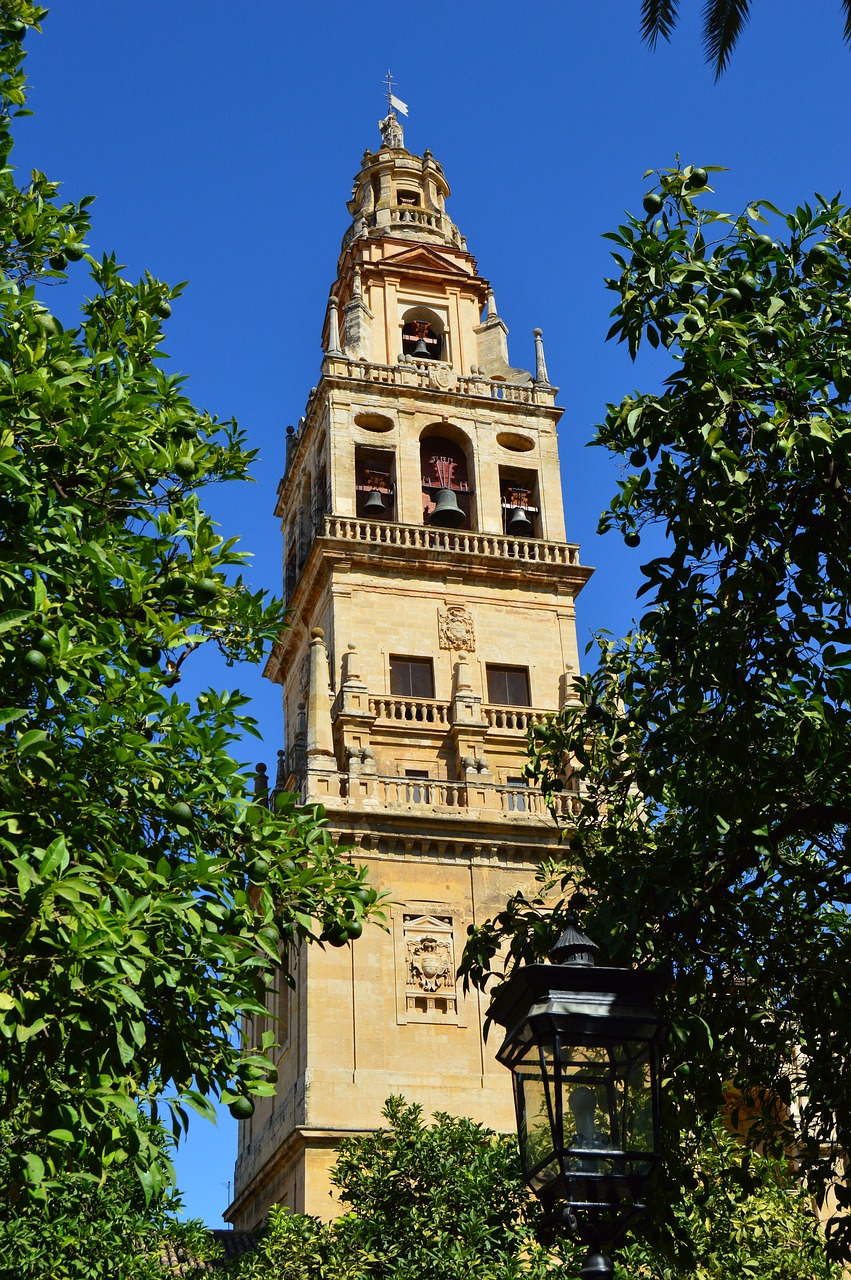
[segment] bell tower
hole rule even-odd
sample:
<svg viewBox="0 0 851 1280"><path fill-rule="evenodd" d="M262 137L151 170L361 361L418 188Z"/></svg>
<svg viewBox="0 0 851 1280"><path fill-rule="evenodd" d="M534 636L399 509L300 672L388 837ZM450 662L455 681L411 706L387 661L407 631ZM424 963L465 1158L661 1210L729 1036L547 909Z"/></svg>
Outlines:
<svg viewBox="0 0 851 1280"><path fill-rule="evenodd" d="M348 206L350 215L323 328L321 373L297 428L287 427L285 471L276 508L284 539L284 586L292 623L274 647L265 674L282 689L285 728L275 787L325 806L334 835L353 846L353 861L368 864L372 884L390 895L387 933L372 925L346 945L304 948L289 960L295 983L270 995L269 1022L279 1041L277 1092L241 1123L234 1200L225 1216L238 1228L254 1228L274 1202L324 1217L334 1216L328 1173L340 1137L380 1126L382 1105L391 1094L508 1130L514 1127L510 1080L482 1039L484 1003L476 992L465 994L454 976L469 925L496 913L515 889L532 886L538 860L557 851L561 833L524 774L526 730L533 720L559 708L578 669L574 601L590 575L565 533L556 430L561 413L547 374L540 330L534 330L534 371L511 366L506 325L465 241L445 210L450 187L432 152L409 153L392 103L377 152L365 151ZM562 793L559 824L570 824L572 795Z"/></svg>

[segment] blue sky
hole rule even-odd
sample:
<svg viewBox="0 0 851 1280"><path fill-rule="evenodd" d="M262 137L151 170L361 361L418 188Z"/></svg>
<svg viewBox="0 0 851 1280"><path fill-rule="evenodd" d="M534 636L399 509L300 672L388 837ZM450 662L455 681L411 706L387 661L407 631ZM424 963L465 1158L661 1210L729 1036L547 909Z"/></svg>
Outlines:
<svg viewBox="0 0 851 1280"><path fill-rule="evenodd" d="M651 388L665 372L659 354L632 366L623 347L604 343L612 301L602 282L609 269L604 231L617 225L625 208L640 209L645 170L683 163L726 165L713 206L737 213L754 197L788 208L818 192L851 194L848 170L850 54L842 44L839 0L760 0L729 70L717 86L701 58L698 0L683 0L683 21L672 42L652 53L638 43L638 0L549 0L527 7L501 0L462 0L453 7L415 2L228 5L219 0L126 4L79 0L54 8L41 35L26 39L35 118L19 122L14 162L63 181L68 198L95 193L93 252L114 251L130 273L191 282L167 327L171 369L186 372L194 401L223 417L237 416L259 454L255 487L220 491L209 503L229 535L239 534L254 557L250 576L256 586L280 587L280 541L271 509L282 468L284 428L299 417L319 371L321 323L347 218L345 203L364 148L377 149L383 74L392 67L398 95L411 105L405 140L413 152L431 148L453 187L449 210L496 292L500 313L509 325L512 364L529 367L533 360L532 328L543 328L550 378L562 388L561 452L568 536L598 571L579 601L580 640L599 628L626 630L647 545L630 553L615 536L597 537L596 523L618 480L618 467L599 450L584 448L606 408L636 386ZM220 1226L235 1154L235 1125L225 1114L218 1130L198 1119L178 1159L188 1212ZM246 758L273 761L281 734L279 699L254 671L204 673L202 677L237 683L253 695L265 742L246 747ZM87 284L82 263L48 301L69 322Z"/></svg>

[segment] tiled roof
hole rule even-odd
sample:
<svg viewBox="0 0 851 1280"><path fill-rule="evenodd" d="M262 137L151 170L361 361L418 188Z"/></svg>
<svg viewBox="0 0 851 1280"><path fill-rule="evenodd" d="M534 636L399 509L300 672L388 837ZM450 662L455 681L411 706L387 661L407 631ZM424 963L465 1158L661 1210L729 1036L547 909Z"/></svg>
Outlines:
<svg viewBox="0 0 851 1280"><path fill-rule="evenodd" d="M249 1252L254 1248L259 1238L259 1233L226 1229L210 1229L209 1234L220 1246L222 1256L213 1260L200 1262L182 1250L177 1251L169 1240L163 1243L163 1263L177 1275L194 1274L198 1271L213 1273L221 1270L228 1262Z"/></svg>

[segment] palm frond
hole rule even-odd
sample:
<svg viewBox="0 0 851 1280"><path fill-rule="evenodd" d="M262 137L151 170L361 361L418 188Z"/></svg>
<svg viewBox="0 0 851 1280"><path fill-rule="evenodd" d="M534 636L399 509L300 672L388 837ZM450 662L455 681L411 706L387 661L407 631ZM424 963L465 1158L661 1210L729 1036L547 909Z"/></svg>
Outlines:
<svg viewBox="0 0 851 1280"><path fill-rule="evenodd" d="M641 9L641 22L640 27L642 40L649 44L651 48L655 48L659 37L669 40L677 21L679 4L679 0L642 0ZM845 0L846 4L851 4L851 0Z"/></svg>
<svg viewBox="0 0 851 1280"><path fill-rule="evenodd" d="M714 64L716 81L721 77L739 37L749 17L750 0L706 0L703 17L704 28L703 35L707 62Z"/></svg>
<svg viewBox="0 0 851 1280"><path fill-rule="evenodd" d="M844 34L844 39L846 43L851 44L851 0L842 0L842 7L845 15Z"/></svg>

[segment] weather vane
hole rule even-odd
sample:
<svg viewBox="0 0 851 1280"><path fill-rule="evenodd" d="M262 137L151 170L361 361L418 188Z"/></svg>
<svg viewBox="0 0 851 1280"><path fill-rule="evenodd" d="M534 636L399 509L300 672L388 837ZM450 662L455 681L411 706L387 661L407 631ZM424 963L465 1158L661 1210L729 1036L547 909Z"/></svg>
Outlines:
<svg viewBox="0 0 851 1280"><path fill-rule="evenodd" d="M406 116L408 115L408 105L393 94L393 89L396 83L389 68L386 76L386 86L385 95L387 99L389 108L392 113L397 111Z"/></svg>

